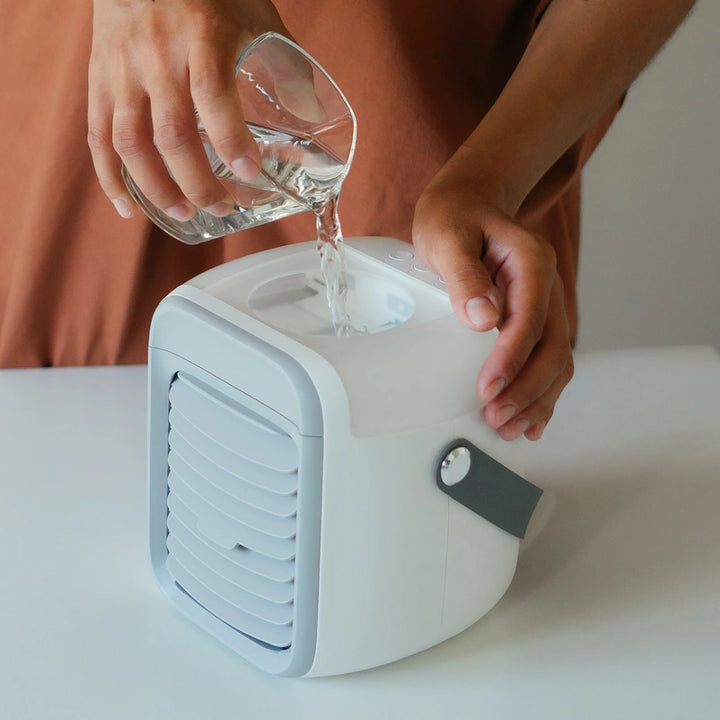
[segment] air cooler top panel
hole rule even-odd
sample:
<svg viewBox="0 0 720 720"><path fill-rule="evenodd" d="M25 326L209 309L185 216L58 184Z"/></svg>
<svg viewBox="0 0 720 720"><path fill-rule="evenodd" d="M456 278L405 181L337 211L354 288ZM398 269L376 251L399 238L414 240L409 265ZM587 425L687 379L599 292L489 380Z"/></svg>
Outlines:
<svg viewBox="0 0 720 720"><path fill-rule="evenodd" d="M483 359L490 351L497 333L476 333L464 327L453 314L443 282L419 263L410 245L390 238L355 238L348 241L346 256L349 290L348 310L354 325L367 331L343 339L334 336L315 242L274 249L233 261L196 277L175 292L196 302L296 357L310 370L314 382L330 382L328 368L316 360L322 357L339 379L348 404L351 429L356 436L384 435L439 423L477 410L474 384Z"/></svg>

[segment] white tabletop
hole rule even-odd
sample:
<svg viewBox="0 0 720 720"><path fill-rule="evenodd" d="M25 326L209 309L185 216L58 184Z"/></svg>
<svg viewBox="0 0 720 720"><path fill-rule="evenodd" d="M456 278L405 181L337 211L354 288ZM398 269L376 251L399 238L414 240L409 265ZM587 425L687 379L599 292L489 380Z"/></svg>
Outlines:
<svg viewBox="0 0 720 720"><path fill-rule="evenodd" d="M175 613L156 585L147 558L145 519L145 367L10 370L0 371L0 574L0 719L93 720L173 718L407 718L680 719L717 717L720 706L720 357L710 348L676 348L595 354L577 358L577 375L563 397L544 439L530 448L528 477L546 489L532 537L524 544L515 580L497 608L466 632L426 652L375 670L336 678L290 680L263 675Z"/></svg>

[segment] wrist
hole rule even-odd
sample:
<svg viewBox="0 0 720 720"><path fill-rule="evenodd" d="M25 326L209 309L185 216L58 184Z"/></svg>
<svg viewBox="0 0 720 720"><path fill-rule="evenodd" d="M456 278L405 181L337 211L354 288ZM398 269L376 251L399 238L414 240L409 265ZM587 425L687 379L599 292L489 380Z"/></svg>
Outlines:
<svg viewBox="0 0 720 720"><path fill-rule="evenodd" d="M427 193L434 194L440 192L466 198L472 205L484 204L495 208L510 216L514 216L532 187L525 188L511 158L502 162L496 146L490 145L486 149L483 143L464 142L436 175L428 186Z"/></svg>

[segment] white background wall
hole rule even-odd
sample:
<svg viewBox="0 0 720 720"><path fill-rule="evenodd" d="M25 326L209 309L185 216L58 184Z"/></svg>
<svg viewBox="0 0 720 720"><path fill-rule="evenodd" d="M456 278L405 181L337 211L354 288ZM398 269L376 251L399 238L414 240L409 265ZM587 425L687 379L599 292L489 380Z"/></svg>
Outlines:
<svg viewBox="0 0 720 720"><path fill-rule="evenodd" d="M588 165L584 177L583 235L580 266L580 329L578 352L603 348L708 343L720 349L720 0L700 0L685 22L630 89L625 106Z"/></svg>

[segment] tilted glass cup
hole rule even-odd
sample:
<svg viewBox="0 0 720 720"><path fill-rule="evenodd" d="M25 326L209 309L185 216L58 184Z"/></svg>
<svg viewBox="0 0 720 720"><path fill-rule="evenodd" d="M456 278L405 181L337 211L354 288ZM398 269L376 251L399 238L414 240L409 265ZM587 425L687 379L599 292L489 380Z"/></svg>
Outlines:
<svg viewBox="0 0 720 720"><path fill-rule="evenodd" d="M148 217L168 234L187 244L195 244L253 227L303 211L319 212L338 193L352 161L356 136L355 116L345 97L327 72L306 52L293 42L276 33L265 33L248 45L236 61L236 84L246 123L260 150L262 171L253 181L240 180L218 157L198 116L198 128L211 168L235 203L234 212L219 218L200 208L192 219L185 221L176 220L149 201L123 166L122 174L130 193Z"/></svg>

